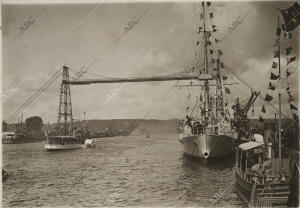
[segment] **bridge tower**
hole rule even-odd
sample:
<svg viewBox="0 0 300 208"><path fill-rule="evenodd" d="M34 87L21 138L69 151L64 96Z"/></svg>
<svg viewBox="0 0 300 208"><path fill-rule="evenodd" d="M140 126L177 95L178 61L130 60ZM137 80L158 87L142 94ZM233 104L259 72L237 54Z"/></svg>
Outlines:
<svg viewBox="0 0 300 208"><path fill-rule="evenodd" d="M62 76L62 82L60 88L59 105L58 120L59 134L63 133L63 135L72 135L73 125L72 107L71 100L71 96L69 80L69 69L68 67L64 65L63 67Z"/></svg>

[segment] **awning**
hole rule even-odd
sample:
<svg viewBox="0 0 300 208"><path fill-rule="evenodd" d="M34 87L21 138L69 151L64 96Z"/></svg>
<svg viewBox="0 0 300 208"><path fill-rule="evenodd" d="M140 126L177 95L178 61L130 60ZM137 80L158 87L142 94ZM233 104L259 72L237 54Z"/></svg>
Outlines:
<svg viewBox="0 0 300 208"><path fill-rule="evenodd" d="M240 145L239 146L240 149L245 150L253 149L253 148L264 145L264 143L259 142L255 142L251 141L251 142L244 143Z"/></svg>

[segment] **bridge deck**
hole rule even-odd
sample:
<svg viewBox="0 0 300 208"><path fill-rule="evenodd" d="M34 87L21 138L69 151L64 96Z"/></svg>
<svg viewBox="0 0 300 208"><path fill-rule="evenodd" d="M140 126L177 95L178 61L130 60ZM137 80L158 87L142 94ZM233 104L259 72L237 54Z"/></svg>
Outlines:
<svg viewBox="0 0 300 208"><path fill-rule="evenodd" d="M199 75L201 76L193 75L175 75L171 76L160 76L144 77L140 77L120 78L116 78L96 79L90 79L72 80L68 80L70 81L63 80L63 83L71 84L72 85L83 85L99 83L114 83L133 82L145 82L160 81L164 81L183 80L212 80L212 75Z"/></svg>

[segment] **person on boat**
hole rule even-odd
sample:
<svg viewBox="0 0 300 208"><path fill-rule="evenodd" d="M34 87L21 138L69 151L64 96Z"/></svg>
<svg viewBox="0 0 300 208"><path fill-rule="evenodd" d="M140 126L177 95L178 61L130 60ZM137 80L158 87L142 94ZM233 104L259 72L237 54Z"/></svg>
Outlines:
<svg viewBox="0 0 300 208"><path fill-rule="evenodd" d="M251 167L251 171L255 174L254 179L255 182L259 184L261 184L263 181L265 177L265 168L262 162L261 156L260 156L257 164L256 164Z"/></svg>
<svg viewBox="0 0 300 208"><path fill-rule="evenodd" d="M187 114L185 120L185 125L189 125L187 126L192 127L192 120Z"/></svg>

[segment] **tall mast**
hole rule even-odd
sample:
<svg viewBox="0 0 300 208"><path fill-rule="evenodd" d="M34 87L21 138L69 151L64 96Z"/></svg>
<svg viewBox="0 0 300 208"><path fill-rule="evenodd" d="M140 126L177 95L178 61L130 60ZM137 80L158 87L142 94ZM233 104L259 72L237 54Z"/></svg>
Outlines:
<svg viewBox="0 0 300 208"><path fill-rule="evenodd" d="M208 64L207 47L207 39L206 22L205 4L206 3L202 2L203 12L203 26L204 32L203 30L204 44L204 56L205 70L205 74L208 74ZM204 84L205 90L205 114L207 117L207 110L209 106L208 104L209 100L209 95L208 80L206 80Z"/></svg>
<svg viewBox="0 0 300 208"><path fill-rule="evenodd" d="M281 143L281 75L280 52L280 24L279 13L278 15L278 26L277 31L278 29L277 36L277 41L279 54L278 57L278 61L279 69L278 67L279 73L279 91L278 95L279 109L279 117L278 130L279 148L279 154L280 170L282 166Z"/></svg>

